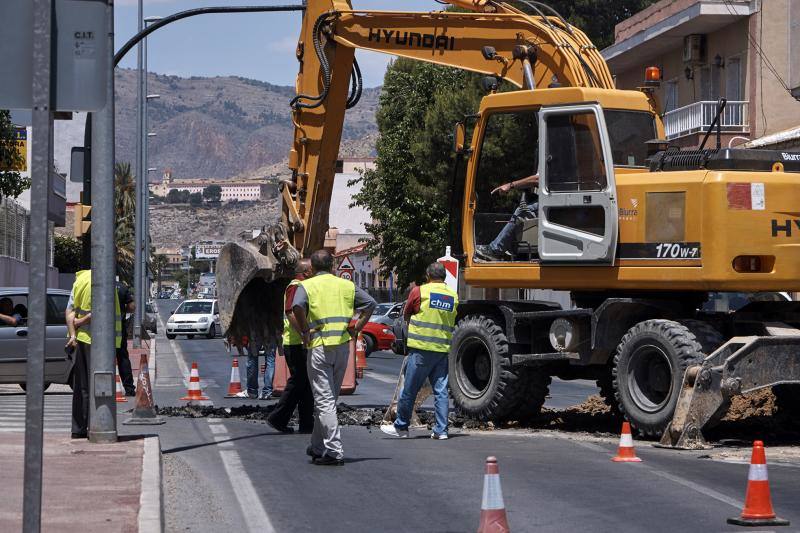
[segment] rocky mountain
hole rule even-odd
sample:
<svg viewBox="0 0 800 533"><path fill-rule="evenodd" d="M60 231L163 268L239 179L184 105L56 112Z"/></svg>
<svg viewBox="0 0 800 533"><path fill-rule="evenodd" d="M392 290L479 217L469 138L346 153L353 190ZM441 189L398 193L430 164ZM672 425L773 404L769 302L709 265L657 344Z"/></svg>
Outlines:
<svg viewBox="0 0 800 533"><path fill-rule="evenodd" d="M149 165L160 169L171 168L175 178L226 178L256 173L262 169L285 161L293 129L288 102L295 94L294 88L238 77L196 77L186 78L151 73L148 77L148 93L161 95L149 102L149 129L158 135L149 139ZM380 88L365 89L360 103L346 113L341 154L348 156L369 156L373 154L377 130L375 116ZM133 161L135 157L136 113L136 70L118 69L116 83L117 102L116 107L117 161Z"/></svg>

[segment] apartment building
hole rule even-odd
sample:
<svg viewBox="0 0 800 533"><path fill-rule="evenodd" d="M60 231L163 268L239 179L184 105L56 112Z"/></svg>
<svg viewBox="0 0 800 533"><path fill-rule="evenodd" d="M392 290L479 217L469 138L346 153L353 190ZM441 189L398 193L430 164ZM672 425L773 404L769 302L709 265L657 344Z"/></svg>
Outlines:
<svg viewBox="0 0 800 533"><path fill-rule="evenodd" d="M602 52L616 80L617 88L634 89L642 85L646 66L656 66L661 69L662 81L656 93L663 115L667 138L676 146L696 148L716 114L718 98L723 97L728 101L722 115L723 146L747 145L768 148L800 148L800 6L798 0L662 0L616 25L615 43Z"/></svg>

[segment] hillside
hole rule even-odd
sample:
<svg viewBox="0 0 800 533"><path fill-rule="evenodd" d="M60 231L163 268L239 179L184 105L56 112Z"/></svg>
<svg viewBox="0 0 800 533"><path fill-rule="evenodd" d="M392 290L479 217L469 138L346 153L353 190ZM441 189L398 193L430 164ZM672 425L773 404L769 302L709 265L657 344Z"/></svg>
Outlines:
<svg viewBox="0 0 800 533"><path fill-rule="evenodd" d="M158 135L149 139L149 165L159 169L171 168L176 178L228 178L243 174L249 174L285 161L293 130L288 102L294 95L294 88L238 77L198 77L184 78L151 73L148 77L148 94L159 94L160 98L149 101L150 130ZM365 89L359 104L346 114L341 154L348 156L372 156L377 131L375 116L380 88ZM136 116L136 70L118 69L116 83L117 105L116 109L117 161L133 161L135 156Z"/></svg>

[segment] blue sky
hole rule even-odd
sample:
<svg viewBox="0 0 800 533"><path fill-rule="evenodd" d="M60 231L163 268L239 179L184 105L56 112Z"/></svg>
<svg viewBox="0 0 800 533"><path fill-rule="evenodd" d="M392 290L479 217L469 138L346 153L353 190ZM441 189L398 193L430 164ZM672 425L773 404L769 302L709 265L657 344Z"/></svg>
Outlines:
<svg viewBox="0 0 800 533"><path fill-rule="evenodd" d="M301 20L301 13L257 13L239 14L202 15L173 23L157 31L148 39L148 55L149 71L182 76L202 76L233 75L246 77L281 85L294 85L298 64L294 56ZM205 6L234 5L277 5L300 3L300 0L275 0L268 2L261 0L144 0L144 16L164 16L188 9ZM116 0L115 5L115 25L117 49L137 32L137 0ZM359 9L422 11L438 10L444 7L432 0L352 0L353 7ZM362 69L366 88L380 85L390 56L372 52L358 51L357 56ZM135 47L121 63L121 67L136 68Z"/></svg>

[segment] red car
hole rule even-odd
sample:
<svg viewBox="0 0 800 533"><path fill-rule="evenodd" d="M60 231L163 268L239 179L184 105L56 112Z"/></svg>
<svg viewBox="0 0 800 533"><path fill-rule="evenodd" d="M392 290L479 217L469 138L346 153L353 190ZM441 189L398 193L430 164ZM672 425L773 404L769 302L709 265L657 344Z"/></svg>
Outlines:
<svg viewBox="0 0 800 533"><path fill-rule="evenodd" d="M374 350L391 350L391 345L395 338L391 328L394 319L400 316L402 305L401 303L383 303L377 305L370 320L365 326L362 332L366 345L366 355L369 356ZM350 324L351 327L355 325L355 319Z"/></svg>

